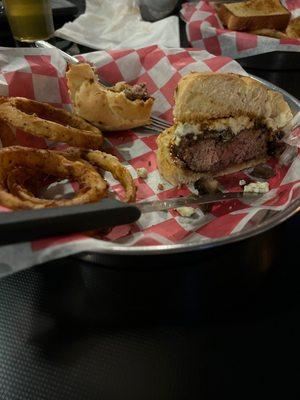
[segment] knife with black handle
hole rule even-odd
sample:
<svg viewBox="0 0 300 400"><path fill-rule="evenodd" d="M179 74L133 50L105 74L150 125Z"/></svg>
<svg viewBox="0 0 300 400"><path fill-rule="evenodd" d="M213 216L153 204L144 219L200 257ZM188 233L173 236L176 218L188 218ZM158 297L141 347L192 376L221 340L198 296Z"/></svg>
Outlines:
<svg viewBox="0 0 300 400"><path fill-rule="evenodd" d="M149 201L129 204L110 198L104 199L97 203L64 207L22 211L4 212L0 213L0 245L10 244L57 236L65 235L131 223L139 219L142 213L162 211L183 206L200 205L237 199L246 200L253 200L253 195L249 194L245 195L240 192L238 193L228 193L208 194L200 197L196 196L191 197ZM255 195L255 199L260 196Z"/></svg>
<svg viewBox="0 0 300 400"><path fill-rule="evenodd" d="M137 220L140 216L140 211L135 206L112 199L104 199L99 202L91 204L42 209L21 211L3 212L0 215L0 245L29 241L39 239L65 235L124 224L130 223Z"/></svg>

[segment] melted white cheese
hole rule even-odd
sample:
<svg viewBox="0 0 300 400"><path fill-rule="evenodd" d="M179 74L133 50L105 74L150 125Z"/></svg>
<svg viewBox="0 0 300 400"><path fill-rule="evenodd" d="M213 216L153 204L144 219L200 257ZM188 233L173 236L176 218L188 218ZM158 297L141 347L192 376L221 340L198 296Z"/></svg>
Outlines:
<svg viewBox="0 0 300 400"><path fill-rule="evenodd" d="M175 136L180 137L186 136L187 134L191 134L198 135L202 133L201 128L201 126L187 123L179 123L176 128L175 133L174 131Z"/></svg>
<svg viewBox="0 0 300 400"><path fill-rule="evenodd" d="M246 116L241 116L236 118L226 118L208 121L205 123L200 124L180 123L177 125L174 133L175 137L175 143L178 137L180 139L188 134L193 134L195 138L195 136L203 135L204 130L207 131L221 131L225 129L230 128L236 136L241 130L246 129L252 128L255 122Z"/></svg>

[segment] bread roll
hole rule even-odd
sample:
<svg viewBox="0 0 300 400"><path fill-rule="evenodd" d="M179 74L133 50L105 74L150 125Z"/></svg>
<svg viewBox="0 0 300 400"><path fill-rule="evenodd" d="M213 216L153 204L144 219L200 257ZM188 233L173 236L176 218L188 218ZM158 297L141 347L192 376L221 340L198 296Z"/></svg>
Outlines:
<svg viewBox="0 0 300 400"><path fill-rule="evenodd" d="M115 86L108 88L98 82L98 78L89 64L85 63L79 63L81 64L71 65L66 75L70 96L75 113L103 130L112 131L129 129L144 125L149 123L152 107L154 100L152 97L132 99L135 96L133 92L135 88L139 89L141 86L132 86L122 82L117 83Z"/></svg>

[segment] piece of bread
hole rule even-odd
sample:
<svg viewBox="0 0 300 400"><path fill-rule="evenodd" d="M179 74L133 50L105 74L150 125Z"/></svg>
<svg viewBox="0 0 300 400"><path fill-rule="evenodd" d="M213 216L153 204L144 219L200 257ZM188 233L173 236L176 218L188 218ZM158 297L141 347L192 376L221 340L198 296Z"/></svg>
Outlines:
<svg viewBox="0 0 300 400"><path fill-rule="evenodd" d="M250 31L249 33L257 35L271 37L271 38L284 39L288 38L287 34L283 32L273 29L257 29L259 30Z"/></svg>
<svg viewBox="0 0 300 400"><path fill-rule="evenodd" d="M290 20L290 12L281 4L280 0L251 0L243 2L226 4L222 4L218 11L218 14L222 22L229 30L240 31L251 31L259 29L266 29L285 30Z"/></svg>
<svg viewBox="0 0 300 400"><path fill-rule="evenodd" d="M300 16L296 18L295 18L290 21L286 30L286 33L289 38L296 38L300 39Z"/></svg>
<svg viewBox="0 0 300 400"><path fill-rule="evenodd" d="M243 115L252 118L261 118L274 129L280 128L286 124L292 117L291 110L280 93L270 90L265 86L259 82L251 78L231 73L227 73L191 72L179 81L175 94L175 98L174 117L176 122L186 122L195 123L211 119L234 117Z"/></svg>
<svg viewBox="0 0 300 400"><path fill-rule="evenodd" d="M158 137L157 142L158 146L157 155L157 163L159 172L164 179L175 186L179 186L196 182L200 179L209 180L216 177L240 171L247 168L253 167L266 161L269 157L260 158L243 163L234 165L220 171L212 173L207 173L195 172L187 168L181 160L174 156L171 150L174 143L174 138L175 126L173 126L162 132Z"/></svg>
<svg viewBox="0 0 300 400"><path fill-rule="evenodd" d="M150 97L145 100L140 99L130 100L126 95L126 90L129 92L133 87L121 81L109 89L98 82L98 78L93 69L87 62L74 65L70 65L69 69L66 74L69 91L70 96L75 113L88 121L104 130L111 131L129 129L144 125L149 123L154 98Z"/></svg>

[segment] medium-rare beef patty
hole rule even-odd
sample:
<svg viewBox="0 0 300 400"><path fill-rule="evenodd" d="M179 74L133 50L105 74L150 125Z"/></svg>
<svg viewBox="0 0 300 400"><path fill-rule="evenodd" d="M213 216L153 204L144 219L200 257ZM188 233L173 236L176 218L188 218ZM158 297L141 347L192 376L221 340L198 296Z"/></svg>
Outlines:
<svg viewBox="0 0 300 400"><path fill-rule="evenodd" d="M268 154L275 148L274 144L281 136L277 135L271 139L271 132L265 128L263 129L252 128L243 130L237 135L233 134L230 129L219 132L210 133L206 132L202 137L195 137L192 133L182 137L178 146L174 146L173 151L176 156L185 163L188 168L196 172L216 172L224 169L232 165L236 165L248 161L264 157Z"/></svg>
<svg viewBox="0 0 300 400"><path fill-rule="evenodd" d="M138 99L141 100L145 101L149 99L150 97L148 92L147 87L145 83L140 83L142 84L136 84L131 87L126 88L124 91L125 94L128 99L133 101Z"/></svg>

